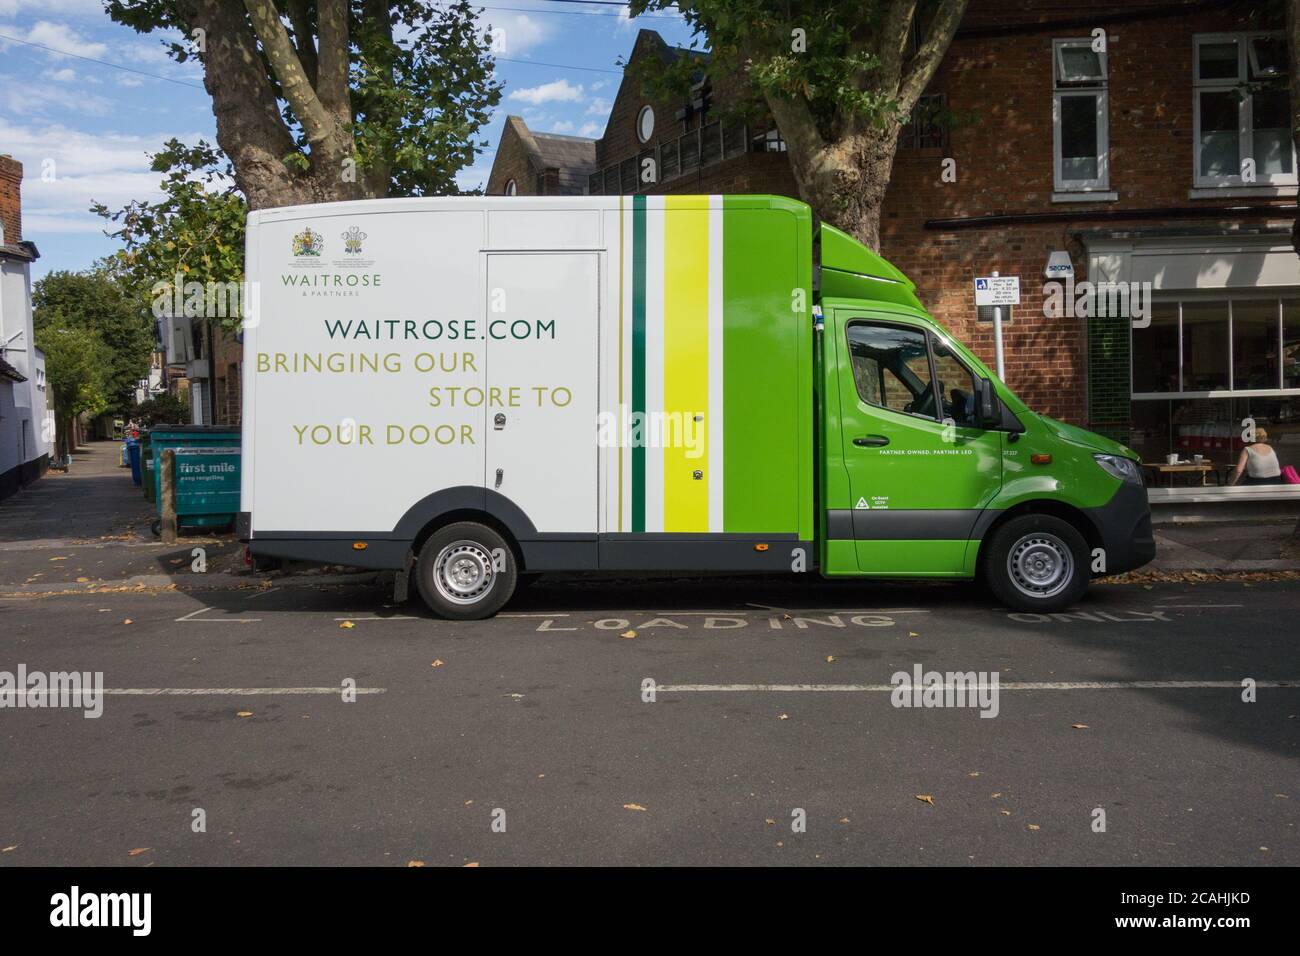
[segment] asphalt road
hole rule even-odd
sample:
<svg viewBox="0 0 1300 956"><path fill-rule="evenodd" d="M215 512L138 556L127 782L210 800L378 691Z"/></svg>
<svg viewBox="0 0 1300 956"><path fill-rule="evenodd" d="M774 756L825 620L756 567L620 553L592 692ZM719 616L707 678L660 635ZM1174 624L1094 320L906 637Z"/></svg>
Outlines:
<svg viewBox="0 0 1300 956"><path fill-rule="evenodd" d="M0 598L0 671L103 671L109 694L96 720L75 709L0 709L0 864L632 864L1300 864L1300 656L1295 649L1300 592L1293 583L1100 586L1069 616L1016 616L968 586L847 585L753 579L629 582L594 580L537 584L491 622L451 623L430 619L417 603L395 609L377 587L288 587L182 593L161 589ZM998 674L997 717L983 718L979 707L902 708L891 705L891 675L921 670ZM1257 681L1256 702L1243 702L1241 680Z"/></svg>

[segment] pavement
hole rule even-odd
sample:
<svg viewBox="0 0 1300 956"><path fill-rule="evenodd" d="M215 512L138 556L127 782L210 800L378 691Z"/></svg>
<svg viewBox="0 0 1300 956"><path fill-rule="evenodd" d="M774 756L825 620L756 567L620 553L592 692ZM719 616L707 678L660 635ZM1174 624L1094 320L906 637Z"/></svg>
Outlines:
<svg viewBox="0 0 1300 956"><path fill-rule="evenodd" d="M1008 611L973 585L833 582L787 578L543 578L489 622L436 621L416 602L393 607L389 589L369 575L245 575L231 542L207 537L168 547L153 542L129 481L94 445L69 476L51 476L0 507L0 672L102 672L102 715L88 719L83 706L0 709L0 865L482 864L1300 865L1300 658L1286 624L1300 609L1295 583L1206 569L1200 578L1097 585L1069 614L1029 615ZM896 694L897 676L919 668L950 688L971 673L980 691L973 698ZM208 548L210 572L193 572L193 548Z"/></svg>

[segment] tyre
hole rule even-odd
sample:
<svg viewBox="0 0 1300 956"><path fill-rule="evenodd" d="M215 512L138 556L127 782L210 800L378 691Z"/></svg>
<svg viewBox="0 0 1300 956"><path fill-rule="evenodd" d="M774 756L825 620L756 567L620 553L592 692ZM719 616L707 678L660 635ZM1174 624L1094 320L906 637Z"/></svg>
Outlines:
<svg viewBox="0 0 1300 956"><path fill-rule="evenodd" d="M1065 609L1080 599L1086 590L1090 579L1089 551L1086 540L1070 523L1052 516L1031 514L1012 519L996 531L983 556L982 573L985 582L1001 602L1019 611L1030 612L1053 612Z"/></svg>
<svg viewBox="0 0 1300 956"><path fill-rule="evenodd" d="M439 529L423 544L414 570L419 592L432 611L442 617L454 620L475 620L490 617L506 604L514 592L518 572L514 552L502 536L490 527L474 522L458 522Z"/></svg>
<svg viewBox="0 0 1300 956"><path fill-rule="evenodd" d="M154 519L150 525L150 530L155 537L161 537L161 519Z"/></svg>

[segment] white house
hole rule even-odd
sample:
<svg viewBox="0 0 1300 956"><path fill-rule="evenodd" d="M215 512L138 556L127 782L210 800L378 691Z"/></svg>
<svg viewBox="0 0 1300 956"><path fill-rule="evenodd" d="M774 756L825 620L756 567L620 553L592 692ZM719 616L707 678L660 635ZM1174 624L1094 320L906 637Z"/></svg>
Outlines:
<svg viewBox="0 0 1300 956"><path fill-rule="evenodd" d="M36 348L33 329L30 265L39 255L34 244L21 240L21 164L6 155L0 155L0 500L41 477L48 466L54 441L53 415L47 391L44 355Z"/></svg>

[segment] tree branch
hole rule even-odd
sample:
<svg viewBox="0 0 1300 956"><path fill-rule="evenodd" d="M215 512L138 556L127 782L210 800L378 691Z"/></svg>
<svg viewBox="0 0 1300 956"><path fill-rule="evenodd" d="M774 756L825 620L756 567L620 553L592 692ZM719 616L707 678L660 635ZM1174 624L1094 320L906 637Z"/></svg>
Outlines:
<svg viewBox="0 0 1300 956"><path fill-rule="evenodd" d="M310 20L308 13L307 0L286 0L286 11L292 27L295 47L300 60L311 84L315 87L317 80L317 57Z"/></svg>
<svg viewBox="0 0 1300 956"><path fill-rule="evenodd" d="M283 93L313 148L314 162L332 164L342 159L347 150L341 147L338 126L332 115L324 106L309 81L272 0L243 0L255 30ZM319 56L324 69L324 50Z"/></svg>
<svg viewBox="0 0 1300 956"><path fill-rule="evenodd" d="M911 32L913 20L916 14L917 0L892 0L886 12L885 20L880 37L880 53L879 88L892 91L897 88L902 71L903 62Z"/></svg>
<svg viewBox="0 0 1300 956"><path fill-rule="evenodd" d="M345 0L318 0L319 57L318 78L315 88L321 104L333 116L338 124L345 125L351 122L349 87L349 3Z"/></svg>
<svg viewBox="0 0 1300 956"><path fill-rule="evenodd" d="M906 66L906 71L899 85L897 100L900 112L909 113L932 79L949 47L967 7L967 0L942 0L927 34Z"/></svg>

